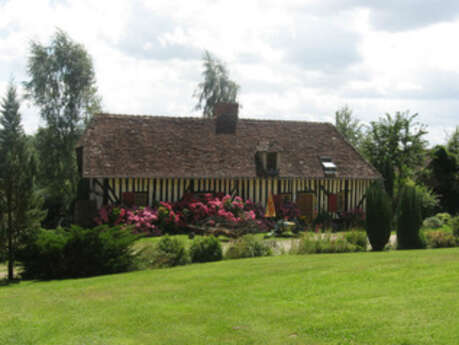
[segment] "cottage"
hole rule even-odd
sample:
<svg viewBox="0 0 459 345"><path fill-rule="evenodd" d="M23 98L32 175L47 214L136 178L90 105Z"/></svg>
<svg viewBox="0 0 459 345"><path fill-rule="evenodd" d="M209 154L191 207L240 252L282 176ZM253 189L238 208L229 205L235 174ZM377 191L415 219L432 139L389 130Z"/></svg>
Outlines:
<svg viewBox="0 0 459 345"><path fill-rule="evenodd" d="M89 198L97 201L97 206L108 203L121 203L124 195L134 195L136 205L150 205L154 201L177 201L187 192L197 193L222 192L241 196L266 205L269 196L274 195L296 202L302 214L309 219L322 210L333 214L359 207L364 207L364 192L371 182L381 178L380 174L348 143L332 124L311 122L244 119L238 119L238 104L221 104L215 107L215 120L196 118L99 114L94 116L78 145L77 151L80 173L89 185Z"/></svg>

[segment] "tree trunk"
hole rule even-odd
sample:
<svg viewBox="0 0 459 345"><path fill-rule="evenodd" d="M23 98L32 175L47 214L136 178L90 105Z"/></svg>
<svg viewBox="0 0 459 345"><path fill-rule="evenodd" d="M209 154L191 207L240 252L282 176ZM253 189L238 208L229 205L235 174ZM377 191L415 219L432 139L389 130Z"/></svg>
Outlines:
<svg viewBox="0 0 459 345"><path fill-rule="evenodd" d="M8 280L11 280L10 281L14 279L14 256L13 235L13 230L12 213L10 201L9 199L8 212L8 228L7 232L8 240Z"/></svg>

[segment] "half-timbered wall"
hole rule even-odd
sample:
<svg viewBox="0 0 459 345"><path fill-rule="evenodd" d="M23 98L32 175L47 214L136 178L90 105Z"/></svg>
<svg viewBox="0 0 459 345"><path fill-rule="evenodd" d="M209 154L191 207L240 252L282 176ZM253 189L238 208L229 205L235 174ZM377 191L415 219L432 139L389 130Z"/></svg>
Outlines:
<svg viewBox="0 0 459 345"><path fill-rule="evenodd" d="M314 195L314 212L328 211L328 195L344 193L345 210L350 210L356 207L361 207L365 210L365 203L364 196L366 188L370 185L371 180L342 179L292 179L262 178L218 179L154 178L100 178L90 180L91 192L91 199L97 200L98 207L105 203L115 203L120 202L124 192L142 192L147 193L148 205L152 204L153 200L174 202L181 199L185 192L222 192L240 196L245 199L249 199L255 202L260 202L265 205L270 194L290 194L292 200L296 200L297 193L310 193Z"/></svg>

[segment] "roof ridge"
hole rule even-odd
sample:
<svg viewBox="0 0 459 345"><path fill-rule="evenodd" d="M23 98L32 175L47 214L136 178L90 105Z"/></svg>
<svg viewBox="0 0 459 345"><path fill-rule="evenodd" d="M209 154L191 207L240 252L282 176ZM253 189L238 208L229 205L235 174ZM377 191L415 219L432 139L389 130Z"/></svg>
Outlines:
<svg viewBox="0 0 459 345"><path fill-rule="evenodd" d="M140 114L129 114L111 113L103 112L101 113L97 113L93 116L97 117L118 118L129 118L155 119L159 118L164 119L177 119L200 120L204 121L209 119L204 118L195 116L184 116L176 115L178 116L168 115L162 115ZM238 119L240 121L248 122L252 121L257 122L285 123L320 124L329 125L333 125L327 121L322 122L322 121L299 120L279 119L248 118L243 117Z"/></svg>

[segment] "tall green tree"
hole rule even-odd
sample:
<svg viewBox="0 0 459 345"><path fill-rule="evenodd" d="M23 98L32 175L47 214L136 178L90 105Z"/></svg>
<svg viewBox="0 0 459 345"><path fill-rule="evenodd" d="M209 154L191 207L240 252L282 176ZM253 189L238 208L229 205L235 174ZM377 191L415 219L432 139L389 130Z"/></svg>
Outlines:
<svg viewBox="0 0 459 345"><path fill-rule="evenodd" d="M429 164L421 176L420 179L437 194L438 194L440 203L441 209L453 214L459 213L459 162L454 154L450 152L443 146L436 146L432 151L432 158Z"/></svg>
<svg viewBox="0 0 459 345"><path fill-rule="evenodd" d="M24 83L27 93L27 97L40 108L40 115L47 125L38 130L35 141L39 157L39 180L41 187L46 188L48 205L51 199L63 208L56 214L67 211L76 194L79 178L75 154L75 146L92 114L101 110L101 99L97 93L95 74L92 59L82 45L73 41L65 32L58 29L48 45L44 45L36 41L31 41L27 70L30 79Z"/></svg>
<svg viewBox="0 0 459 345"><path fill-rule="evenodd" d="M411 176L414 172L414 170L422 166L425 158L425 150L427 143L423 138L426 133L425 126L415 121L418 114L409 115L409 112L397 112L394 117L388 114L384 117L370 123L369 129L365 138L362 143L362 151L364 155L380 172L386 180L395 176L396 187L400 188L404 179ZM390 196L394 193L390 191L387 191Z"/></svg>
<svg viewBox="0 0 459 345"><path fill-rule="evenodd" d="M350 143L356 148L359 149L361 142L363 138L363 126L360 121L352 116L352 110L346 105L340 109L335 112L335 125L337 129L347 140Z"/></svg>
<svg viewBox="0 0 459 345"><path fill-rule="evenodd" d="M458 127L457 125L455 130L450 137L447 142L447 149L448 151L456 156L456 159L459 163L459 125Z"/></svg>
<svg viewBox="0 0 459 345"><path fill-rule="evenodd" d="M19 109L20 105L18 100L15 86L11 83L8 88L7 93L0 106L0 202L3 212L0 221L3 237L6 241L6 247L8 263L8 279L13 280L14 274L15 252L39 226L44 214L41 210L41 199L36 193L34 187L35 164L33 156L27 146L27 140L22 127Z"/></svg>
<svg viewBox="0 0 459 345"><path fill-rule="evenodd" d="M203 109L203 118L212 118L214 105L221 102L228 103L232 103L237 102L238 93L240 88L238 84L229 78L229 73L224 63L211 54L210 52L206 50L203 55L203 70L202 74L205 81L199 83L198 87L193 96L198 98L198 102L194 109L199 110Z"/></svg>
<svg viewBox="0 0 459 345"><path fill-rule="evenodd" d="M377 182L369 187L366 193L367 201L366 226L365 227L369 241L374 251L382 251L390 239L393 214L392 209L391 199L384 189L382 185Z"/></svg>

